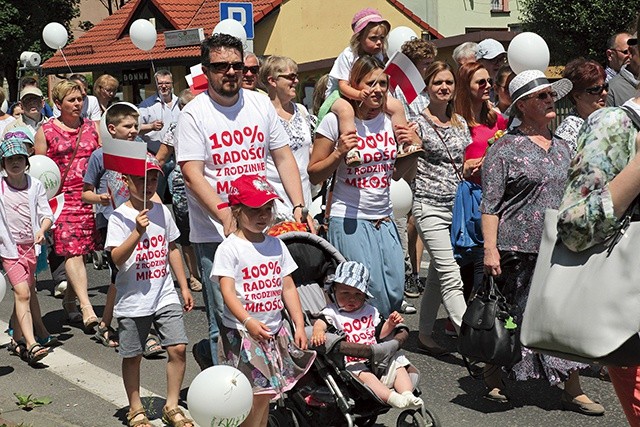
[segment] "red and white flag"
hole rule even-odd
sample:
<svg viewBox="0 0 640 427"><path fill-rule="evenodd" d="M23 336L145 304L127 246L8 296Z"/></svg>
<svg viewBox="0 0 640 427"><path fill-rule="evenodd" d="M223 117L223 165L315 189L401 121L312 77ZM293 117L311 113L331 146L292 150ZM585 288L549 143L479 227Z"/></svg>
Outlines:
<svg viewBox="0 0 640 427"><path fill-rule="evenodd" d="M418 94L423 91L426 85L417 68L409 58L400 51L397 51L389 60L385 67L385 73L389 75L390 79L390 85L393 91L396 87L400 87L406 99L408 104L417 98Z"/></svg>
<svg viewBox="0 0 640 427"><path fill-rule="evenodd" d="M49 205L50 206L53 213L53 222L55 223L59 217L63 209L64 205L64 194L59 194L53 198L48 201Z"/></svg>
<svg viewBox="0 0 640 427"><path fill-rule="evenodd" d="M191 73L185 76L187 82L192 93L196 95L208 89L208 81L202 70L202 64L197 64L189 68Z"/></svg>
<svg viewBox="0 0 640 427"><path fill-rule="evenodd" d="M130 141L110 138L103 139L103 159L105 169L111 170L129 175L142 176L146 176L146 166L147 144L143 142Z"/></svg>

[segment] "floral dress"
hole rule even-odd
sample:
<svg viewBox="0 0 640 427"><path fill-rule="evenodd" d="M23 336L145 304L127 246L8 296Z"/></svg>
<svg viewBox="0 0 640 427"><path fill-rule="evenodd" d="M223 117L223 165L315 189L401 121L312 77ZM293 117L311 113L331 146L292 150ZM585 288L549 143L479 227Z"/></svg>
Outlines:
<svg viewBox="0 0 640 427"><path fill-rule="evenodd" d="M62 185L61 191L64 195L64 207L52 231L55 253L61 256L76 256L90 253L96 249L99 240L96 228L92 204L83 203L81 199L83 184L83 180L91 153L99 147L97 130L94 121L84 120L81 126L82 132L80 141L78 142L78 129L71 131L64 130L56 124L56 120L50 120L42 125L47 144L47 150L46 155L54 161L60 169L61 177L69 167L68 173ZM72 163L69 165L77 143L79 143L78 149Z"/></svg>
<svg viewBox="0 0 640 427"><path fill-rule="evenodd" d="M546 209L559 207L571 158L571 149L567 142L554 136L549 149L544 150L516 128L490 147L482 168L483 199L481 205L481 213L499 216L497 244L500 253L513 252L518 256L518 262L504 266L497 282L510 302L515 304L514 319L520 325L527 300L544 226L544 214ZM553 385L567 380L572 370L588 367L587 365L537 353L522 346L522 360L511 369L510 375L517 380L525 380L533 378L545 378Z"/></svg>
<svg viewBox="0 0 640 427"><path fill-rule="evenodd" d="M579 116L575 110L572 110L568 116L564 119L556 129L555 134L569 143L572 149L572 153L575 154L577 150L577 140L579 131L585 120Z"/></svg>

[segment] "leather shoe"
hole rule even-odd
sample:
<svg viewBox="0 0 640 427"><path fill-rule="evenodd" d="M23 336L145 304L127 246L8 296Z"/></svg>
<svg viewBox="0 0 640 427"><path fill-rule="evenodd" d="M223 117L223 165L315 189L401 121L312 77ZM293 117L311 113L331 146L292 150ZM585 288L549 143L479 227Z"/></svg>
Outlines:
<svg viewBox="0 0 640 427"><path fill-rule="evenodd" d="M561 397L561 405L564 410L572 411L586 415L597 416L604 415L605 411L604 407L600 404L596 402L588 403L583 403L572 397L564 390Z"/></svg>
<svg viewBox="0 0 640 427"><path fill-rule="evenodd" d="M428 356L437 357L447 355L451 353L450 351L444 348L437 345L435 346L428 346L424 344L419 340L418 341L417 348L417 352L428 355Z"/></svg>

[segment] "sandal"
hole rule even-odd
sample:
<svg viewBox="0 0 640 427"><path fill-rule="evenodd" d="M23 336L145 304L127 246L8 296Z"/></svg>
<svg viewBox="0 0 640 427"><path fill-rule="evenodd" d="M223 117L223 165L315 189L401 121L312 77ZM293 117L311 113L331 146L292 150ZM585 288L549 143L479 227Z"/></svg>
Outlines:
<svg viewBox="0 0 640 427"><path fill-rule="evenodd" d="M19 356L22 360L25 356L27 351L26 343L22 340L15 341L12 338L7 347L10 352L14 355Z"/></svg>
<svg viewBox="0 0 640 427"><path fill-rule="evenodd" d="M76 300L70 301L63 300L62 306L68 322L72 324L81 323L83 319L82 320L82 315L77 309Z"/></svg>
<svg viewBox="0 0 640 427"><path fill-rule="evenodd" d="M166 351L160 346L159 339L155 335L149 334L146 340L143 355L146 358L153 357L161 354Z"/></svg>
<svg viewBox="0 0 640 427"><path fill-rule="evenodd" d="M117 332L110 326L103 327L98 324L97 330L94 336L95 339L105 347L114 348L119 345Z"/></svg>
<svg viewBox="0 0 640 427"><path fill-rule="evenodd" d="M95 328L99 323L97 316L93 313L93 309L91 304L87 304L85 305L80 307L80 310L83 314L82 322L86 331L91 330ZM93 314L89 316L85 319L84 316L84 310L86 309L90 309Z"/></svg>
<svg viewBox="0 0 640 427"><path fill-rule="evenodd" d="M163 407L163 411L162 421L166 424L170 426L177 427L184 427L187 423L194 427L194 421L186 417L184 413L180 407L176 407L169 410L165 407ZM177 415L182 416L182 419L176 420Z"/></svg>
<svg viewBox="0 0 640 427"><path fill-rule="evenodd" d="M41 360L49 354L49 349L43 346L36 342L30 346L27 351L23 354L23 358L29 365L33 365Z"/></svg>
<svg viewBox="0 0 640 427"><path fill-rule="evenodd" d="M401 158L417 154L420 155L424 154L424 150L421 146L412 144L410 145L398 145L397 156L397 158Z"/></svg>
<svg viewBox="0 0 640 427"><path fill-rule="evenodd" d="M140 408L136 410L130 410L127 414L127 421L129 427L136 427L144 425L151 426L150 422L146 415L146 412L144 408ZM137 420L133 419L141 415L144 416Z"/></svg>
<svg viewBox="0 0 640 427"><path fill-rule="evenodd" d="M196 277L192 276L188 279L188 284L191 291L196 292L201 292L202 290L202 284Z"/></svg>

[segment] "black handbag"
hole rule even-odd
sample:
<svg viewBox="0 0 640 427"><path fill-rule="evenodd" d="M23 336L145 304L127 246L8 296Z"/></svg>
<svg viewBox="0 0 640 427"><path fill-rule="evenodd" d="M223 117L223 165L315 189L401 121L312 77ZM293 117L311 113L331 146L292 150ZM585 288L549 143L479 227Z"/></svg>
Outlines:
<svg viewBox="0 0 640 427"><path fill-rule="evenodd" d="M521 348L519 339L518 326L514 321L512 315L512 308L498 289L492 276L485 275L482 287L470 302L463 317L458 340L458 350L461 355L473 362L482 362L498 366L510 368L521 359Z"/></svg>

